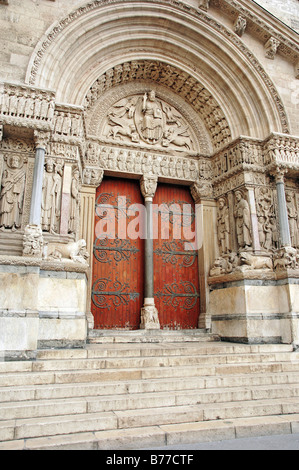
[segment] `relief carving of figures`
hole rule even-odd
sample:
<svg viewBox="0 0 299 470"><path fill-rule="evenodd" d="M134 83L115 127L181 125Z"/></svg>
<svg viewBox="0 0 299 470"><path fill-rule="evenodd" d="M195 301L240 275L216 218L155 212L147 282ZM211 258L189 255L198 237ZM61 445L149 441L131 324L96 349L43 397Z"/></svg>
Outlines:
<svg viewBox="0 0 299 470"><path fill-rule="evenodd" d="M290 232L291 240L292 247L297 248L299 248L299 241L298 220L298 213L297 211L293 193L287 191L286 195L286 199L288 215Z"/></svg>
<svg viewBox="0 0 299 470"><path fill-rule="evenodd" d="M159 144L164 147L173 147L186 150L194 150L194 145L189 131L189 127L180 114L171 106L158 99L154 90L141 96L134 96L123 99L113 106L107 116L107 120L103 134L109 139L137 143L144 142L151 146Z"/></svg>
<svg viewBox="0 0 299 470"><path fill-rule="evenodd" d="M229 209L226 201L223 197L218 200L218 211L217 218L218 226L217 224L218 240L220 249L220 253L223 255L230 253L230 232L229 213Z"/></svg>
<svg viewBox="0 0 299 470"><path fill-rule="evenodd" d="M55 164L53 159L49 158L46 162L43 183L42 208L42 230L51 233L58 233L59 227L60 209L61 201L62 179L63 172L62 168L62 164L58 162Z"/></svg>
<svg viewBox="0 0 299 470"><path fill-rule="evenodd" d="M4 170L1 183L0 204L0 228L3 232L6 229L11 229L14 231L20 228L21 226L25 185L26 174L23 165L24 163L22 157L18 155L12 155L7 158L7 169Z"/></svg>
<svg viewBox="0 0 299 470"><path fill-rule="evenodd" d="M236 201L234 209L234 215L236 222L236 228L237 238L238 244L240 249L248 249L252 246L251 225L250 209L248 203L244 197L241 191L235 191L235 197Z"/></svg>
<svg viewBox="0 0 299 470"><path fill-rule="evenodd" d="M259 236L261 248L267 251L271 251L273 247L276 247L278 241L277 237L276 218L275 219L274 203L271 188L261 187L256 189L256 203L258 222L258 226Z"/></svg>

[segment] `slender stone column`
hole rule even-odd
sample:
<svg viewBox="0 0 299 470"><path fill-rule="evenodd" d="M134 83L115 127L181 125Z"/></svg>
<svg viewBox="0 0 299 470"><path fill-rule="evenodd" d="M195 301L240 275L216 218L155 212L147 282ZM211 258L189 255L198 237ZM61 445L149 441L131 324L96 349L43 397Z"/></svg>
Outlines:
<svg viewBox="0 0 299 470"><path fill-rule="evenodd" d="M154 293L154 283L153 238L153 218L152 205L157 186L157 177L147 176L143 176L141 180L141 191L145 199L146 215L146 228L145 251L145 293L144 306L141 311L141 322L140 329L160 329L160 324L158 316L158 312L155 306Z"/></svg>
<svg viewBox="0 0 299 470"><path fill-rule="evenodd" d="M50 135L50 133L35 131L34 135L36 142L36 152L34 168L33 186L32 191L30 211L29 224L25 228L23 242L23 256L41 258L43 255L43 236L41 226L41 213L42 195L43 181L45 158L46 148Z"/></svg>
<svg viewBox="0 0 299 470"><path fill-rule="evenodd" d="M291 247L291 240L289 224L287 207L286 200L285 188L284 179L284 174L288 171L278 167L274 174L276 181L277 194L278 208L278 212L280 235L281 247Z"/></svg>

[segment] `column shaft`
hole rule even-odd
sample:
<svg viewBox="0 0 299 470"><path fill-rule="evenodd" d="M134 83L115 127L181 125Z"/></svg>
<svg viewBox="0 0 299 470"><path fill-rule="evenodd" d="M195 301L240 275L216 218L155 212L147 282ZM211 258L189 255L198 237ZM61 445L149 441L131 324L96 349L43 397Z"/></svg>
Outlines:
<svg viewBox="0 0 299 470"><path fill-rule="evenodd" d="M291 241L289 224L288 217L284 182L279 179L276 183L277 192L278 208L278 213L280 232L280 239L282 247L291 246Z"/></svg>
<svg viewBox="0 0 299 470"><path fill-rule="evenodd" d="M40 225L41 221L41 211L42 197L43 179L45 159L45 148L37 148L36 151L34 170L34 174L33 183L31 203L29 225Z"/></svg>

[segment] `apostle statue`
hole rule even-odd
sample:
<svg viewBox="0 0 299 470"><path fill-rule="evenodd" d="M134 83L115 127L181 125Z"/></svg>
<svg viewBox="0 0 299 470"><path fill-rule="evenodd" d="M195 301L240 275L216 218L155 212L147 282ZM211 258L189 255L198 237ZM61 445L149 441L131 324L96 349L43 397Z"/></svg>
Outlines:
<svg viewBox="0 0 299 470"><path fill-rule="evenodd" d="M71 187L71 206L69 224L69 233L76 233L77 222L78 218L78 213L79 199L80 191L79 170L77 169L74 170L73 175Z"/></svg>
<svg viewBox="0 0 299 470"><path fill-rule="evenodd" d="M2 232L6 229L11 229L14 231L21 227L21 220L22 216L26 174L23 165L23 160L21 156L17 155L13 155L7 158L7 168L4 172L2 177L0 199L0 228Z"/></svg>
<svg viewBox="0 0 299 470"><path fill-rule="evenodd" d="M286 199L288 216L290 232L291 241L292 247L297 248L299 247L299 241L298 220L298 215L294 200L293 194L289 192L287 193L286 194Z"/></svg>
<svg viewBox="0 0 299 470"><path fill-rule="evenodd" d="M225 198L220 198L218 202L218 223L217 227L218 231L218 238L220 249L222 255L228 254L230 250L230 233L229 214L229 210L227 206Z"/></svg>
<svg viewBox="0 0 299 470"><path fill-rule="evenodd" d="M240 249L247 249L252 246L251 227L251 221L249 204L244 198L241 191L236 191L235 195L236 201L234 212L234 216L236 220L236 228L238 244Z"/></svg>
<svg viewBox="0 0 299 470"><path fill-rule="evenodd" d="M51 157L46 161L43 182L42 209L42 217L41 215L42 230L47 232L54 233L58 233L59 222L60 212L61 196L62 178L62 165L55 165L54 161Z"/></svg>

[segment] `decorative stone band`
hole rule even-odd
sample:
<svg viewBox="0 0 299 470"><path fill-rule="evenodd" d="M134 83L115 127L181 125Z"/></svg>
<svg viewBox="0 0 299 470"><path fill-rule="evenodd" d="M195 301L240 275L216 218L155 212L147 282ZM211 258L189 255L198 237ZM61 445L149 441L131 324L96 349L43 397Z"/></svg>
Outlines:
<svg viewBox="0 0 299 470"><path fill-rule="evenodd" d="M49 90L39 89L22 85L18 85L7 83L2 83L0 86L0 118L3 124L8 124L20 127L32 128L40 130L53 130L53 124L55 104L55 93Z"/></svg>

